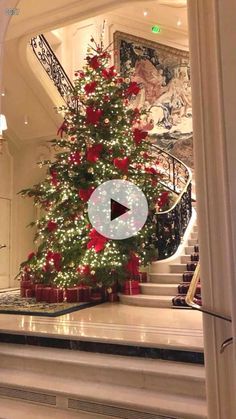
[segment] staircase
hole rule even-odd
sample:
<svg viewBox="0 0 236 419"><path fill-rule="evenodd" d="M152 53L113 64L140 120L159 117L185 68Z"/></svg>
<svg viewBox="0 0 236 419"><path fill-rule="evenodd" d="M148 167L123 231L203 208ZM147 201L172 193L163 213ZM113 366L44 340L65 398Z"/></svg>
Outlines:
<svg viewBox="0 0 236 419"><path fill-rule="evenodd" d="M206 419L205 382L204 366L191 364L153 359L92 353L65 349L46 348L23 345L12 345L0 343L0 386L1 418L10 419L27 417L32 418L79 418L96 419L100 418L151 419Z"/></svg>
<svg viewBox="0 0 236 419"><path fill-rule="evenodd" d="M186 277L188 276L190 282L197 262L190 260L195 258L198 252L198 231L196 219L185 234L189 237L184 240L179 256L169 258L169 262L165 261L160 261L152 263L150 267L149 278L149 283L140 283L141 293L137 295L126 295L120 294L120 300L123 304L127 304L131 305L164 308L170 308L173 306L184 306L184 296L182 300L182 304L174 304L174 298L181 293L179 293L179 284L186 282Z"/></svg>

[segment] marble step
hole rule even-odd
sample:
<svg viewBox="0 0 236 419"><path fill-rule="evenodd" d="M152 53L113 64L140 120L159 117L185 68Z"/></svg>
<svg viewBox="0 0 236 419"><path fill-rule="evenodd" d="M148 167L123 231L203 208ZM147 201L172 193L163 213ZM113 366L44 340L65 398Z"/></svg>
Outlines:
<svg viewBox="0 0 236 419"><path fill-rule="evenodd" d="M170 270L170 272L175 273L184 273L182 272L186 271L186 263L178 263L174 264L170 264L169 266Z"/></svg>
<svg viewBox="0 0 236 419"><path fill-rule="evenodd" d="M186 264L191 261L191 255L183 255L180 257L181 263L185 263Z"/></svg>
<svg viewBox="0 0 236 419"><path fill-rule="evenodd" d="M0 397L1 415L1 419L111 419L111 417L98 414L94 414L81 411L73 411L65 408L59 408L43 405L28 403L23 401L4 398Z"/></svg>
<svg viewBox="0 0 236 419"><path fill-rule="evenodd" d="M112 385L121 386L125 383L125 387L137 388L154 391L166 391L167 388L170 394L190 396L194 394L201 398L205 398L205 370L203 365L198 365L153 359L146 359L142 358L84 352L82 351L73 351L65 349L42 348L28 346L0 344L0 382L2 383L10 379L17 379L23 371L25 376L24 383L27 384L27 374L39 374L39 378L45 374L48 379L54 384L58 382L60 389L65 388L67 383L71 388L69 381L77 380L84 383L90 383L95 382ZM31 381L32 386L40 385L40 379L37 382ZM65 379L65 383L61 381L61 377ZM189 387L190 383L192 387L189 393ZM8 371L8 375L3 373Z"/></svg>
<svg viewBox="0 0 236 419"><path fill-rule="evenodd" d="M165 308L171 308L172 306L172 299L175 295L175 294L167 296L166 295L162 296L152 295L145 295L141 294L135 295L126 295L120 294L120 302L124 304L136 306L148 307Z"/></svg>
<svg viewBox="0 0 236 419"><path fill-rule="evenodd" d="M189 239L188 241L188 245L191 246L193 246L198 244L198 240L196 239Z"/></svg>
<svg viewBox="0 0 236 419"><path fill-rule="evenodd" d="M178 291L177 285L173 284L161 284L155 283L157 284L149 283L142 283L141 285L140 283L141 289L141 293L145 295L154 295L165 296L176 295Z"/></svg>
<svg viewBox="0 0 236 419"><path fill-rule="evenodd" d="M151 283L164 284L179 284L181 281L182 283L182 274L178 273L149 273L149 279Z"/></svg>
<svg viewBox="0 0 236 419"><path fill-rule="evenodd" d="M192 232L190 236L192 240L193 239L198 239L198 233L196 232Z"/></svg>
<svg viewBox="0 0 236 419"><path fill-rule="evenodd" d="M29 373L16 377L7 370L0 372L7 375L7 379L1 382L2 389L6 389L4 397L9 394L9 400L8 405L10 412L9 416L4 416L4 419L35 418L41 419L49 416L40 416L42 404L37 405L37 401L33 400L28 402L28 408L33 406L40 407L39 411L36 408L33 412L39 414L22 416L20 412L16 413L17 403L11 398L15 398L14 394L18 393L20 397L27 397L33 394L34 398L39 395L47 401L47 397L52 398L56 405L51 411L51 419L63 418L61 415L57 416L57 411L62 411L65 419L76 418L70 413L73 411L79 419L85 419L88 411L88 419L97 419L101 418L108 419L117 418L130 419L134 418L141 419L164 419L162 417L188 419L207 419L207 408L205 398L193 396L172 395L167 392L148 391L144 389L135 389L124 386L106 385L102 383L90 382L84 383L77 379L72 381L65 378L58 380L48 379L47 375L41 375ZM12 410L15 407L15 412L13 417ZM22 407L22 400L19 405ZM33 411L28 409L28 413Z"/></svg>
<svg viewBox="0 0 236 419"><path fill-rule="evenodd" d="M186 246L184 250L185 250L185 254L188 255L192 255L190 254L194 253L194 246Z"/></svg>
<svg viewBox="0 0 236 419"><path fill-rule="evenodd" d="M159 415L163 415L185 419L206 419L205 382L205 373L204 366L167 361L74 351L63 349L28 347L24 345L18 345L0 344L0 397L9 397L15 403L32 403L49 408L51 404L55 410L55 418L61 418L57 414L57 409L61 408L67 418L74 417L66 414L68 406L78 414L82 411L83 416L88 411L90 415L97 414L97 419L101 413L106 418L134 418L153 419L153 415L158 419ZM48 417L44 416L26 415L25 417ZM13 419L14 415L9 414L9 419Z"/></svg>
<svg viewBox="0 0 236 419"><path fill-rule="evenodd" d="M199 226L195 225L193 227L193 232L198 232L198 227Z"/></svg>

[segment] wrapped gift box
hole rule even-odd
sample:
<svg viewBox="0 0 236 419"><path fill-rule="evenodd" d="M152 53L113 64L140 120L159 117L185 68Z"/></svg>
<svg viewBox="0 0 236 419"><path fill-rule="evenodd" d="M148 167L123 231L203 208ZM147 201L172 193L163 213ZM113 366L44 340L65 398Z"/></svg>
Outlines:
<svg viewBox="0 0 236 419"><path fill-rule="evenodd" d="M42 301L44 301L50 303L50 296L52 288L51 286L46 286L42 288L42 295L41 293Z"/></svg>
<svg viewBox="0 0 236 419"><path fill-rule="evenodd" d="M25 298L26 296L26 290L30 290L33 289L34 285L32 281L28 279L22 279L20 282L20 289L21 297Z"/></svg>
<svg viewBox="0 0 236 419"><path fill-rule="evenodd" d="M43 289L45 286L44 284L36 284L35 287L35 297L37 302L39 302L43 301L43 297L42 293Z"/></svg>
<svg viewBox="0 0 236 419"><path fill-rule="evenodd" d="M147 272L140 272L140 282L143 283L147 283L147 281L148 277Z"/></svg>
<svg viewBox="0 0 236 419"><path fill-rule="evenodd" d="M49 294L49 302L52 303L60 303L64 301L64 293L63 288L56 287L52 287Z"/></svg>
<svg viewBox="0 0 236 419"><path fill-rule="evenodd" d="M124 282L122 293L126 295L136 295L140 293L140 285L138 280L128 280Z"/></svg>
<svg viewBox="0 0 236 419"><path fill-rule="evenodd" d="M72 287L66 288L65 292L65 296L68 303L73 303L79 301L77 300L78 296L78 287L76 286L77 287Z"/></svg>
<svg viewBox="0 0 236 419"><path fill-rule="evenodd" d="M112 293L114 292L108 294L108 301L111 302L115 302L119 301L119 297L117 293Z"/></svg>

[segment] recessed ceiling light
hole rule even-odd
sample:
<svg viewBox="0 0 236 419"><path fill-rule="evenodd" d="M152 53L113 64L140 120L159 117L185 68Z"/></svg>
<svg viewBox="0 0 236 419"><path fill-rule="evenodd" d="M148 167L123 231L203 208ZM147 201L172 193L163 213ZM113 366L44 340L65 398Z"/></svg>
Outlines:
<svg viewBox="0 0 236 419"><path fill-rule="evenodd" d="M182 22L180 18L179 18L176 23L178 25L176 26L181 26L182 24Z"/></svg>
<svg viewBox="0 0 236 419"><path fill-rule="evenodd" d="M5 92L4 88L1 92L1 96L4 97L5 96Z"/></svg>
<svg viewBox="0 0 236 419"><path fill-rule="evenodd" d="M143 13L144 17L147 17L148 15L148 10L144 10Z"/></svg>

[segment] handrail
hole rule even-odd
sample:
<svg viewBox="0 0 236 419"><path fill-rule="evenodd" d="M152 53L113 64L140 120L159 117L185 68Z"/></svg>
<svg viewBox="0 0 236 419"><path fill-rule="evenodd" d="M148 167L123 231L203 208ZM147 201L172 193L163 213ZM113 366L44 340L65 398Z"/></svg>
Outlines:
<svg viewBox="0 0 236 419"><path fill-rule="evenodd" d="M73 97L73 93L74 87L72 83L48 42L43 34L41 34L36 36L31 39L30 44L35 55L56 87L59 93L62 97L68 106L74 109L77 109L77 101Z"/></svg>
<svg viewBox="0 0 236 419"><path fill-rule="evenodd" d="M214 310L210 310L205 308L194 302L195 292L196 294L196 289L200 279L200 263L198 262L196 269L195 269L193 277L190 284L189 289L185 298L187 305L204 313L223 320L230 322L232 322L232 320L229 316L223 315Z"/></svg>
<svg viewBox="0 0 236 419"><path fill-rule="evenodd" d="M169 189L174 193L179 194L173 205L167 211L158 211L154 216L154 223L155 221L157 226L156 237L157 237L156 244L158 251L158 260L164 259L173 255L181 243L183 237L191 217L192 213L192 204L191 187L192 175L190 170L184 163L174 156L157 146L152 144L151 147L153 151L157 156L161 170L166 178L160 182L164 187Z"/></svg>

